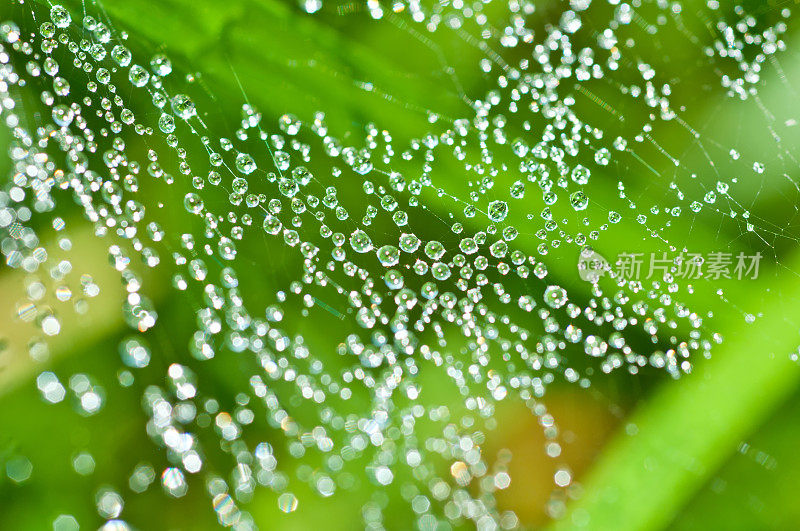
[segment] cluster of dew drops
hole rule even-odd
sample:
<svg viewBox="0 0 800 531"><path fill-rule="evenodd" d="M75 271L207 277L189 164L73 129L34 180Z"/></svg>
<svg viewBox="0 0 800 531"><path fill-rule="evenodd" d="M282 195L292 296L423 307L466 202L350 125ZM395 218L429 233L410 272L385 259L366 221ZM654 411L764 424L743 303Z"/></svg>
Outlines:
<svg viewBox="0 0 800 531"><path fill-rule="evenodd" d="M576 257L626 216L610 209L592 223L589 187L596 174L642 138L609 137L573 112L574 99L560 88L630 68L639 78L623 92L659 113L655 121L675 119L667 84L659 87L652 66L628 62L623 53L633 47L635 9L625 2L603 2L610 15L603 31L586 33L582 23L594 8L591 0L571 0L557 23L537 37L525 24L536 16L533 3L509 1L506 28L490 28L481 3L444 2L428 13L416 2L385 5L369 0L366 7L376 20L388 10L425 32L467 32L485 53L478 66L497 86L465 109L465 117L452 120L428 113L428 132L399 142L373 122L346 143L332 135L322 112L303 120L289 113L269 124L251 103L241 106L241 126L230 138L211 131L203 119L206 102L168 88L188 85L164 53L139 60L127 45L128 37L90 13L77 21L59 4L39 14L34 32L10 21L0 24L0 116L12 139L8 152L14 172L0 190L0 245L7 265L29 276L18 315L42 329L29 343L33 360L47 360L48 338L65 333L60 316L71 302L79 314L104 289L91 276L72 270L70 230L88 222L124 282L126 294L122 310L131 331L119 345L122 367L112 385L131 387L152 359L168 357L150 337L160 318L146 289L145 270L164 271L193 314L197 328L177 340L188 352L143 389L147 436L164 452L166 468L143 461L132 470L127 485L99 486L93 503L109 529L125 529L124 498L159 485L169 497L186 496L191 476L199 476L221 525L245 529L256 526L245 507L257 488L273 490L280 510L292 513L303 506L292 485L303 483L324 498L368 481L373 491L362 510L365 527L382 528L389 487L400 493L419 528L473 523L483 529L517 527L514 511L498 509L494 493L510 486L509 452L488 456L481 449L494 428L497 403L518 399L539 420L555 470L548 514L560 517L572 492L572 472L560 462L559 428L541 400L549 384L561 379L588 388L592 371L661 369L676 377L690 370L694 352L706 357L720 337L706 327L701 312L680 301L681 289L669 276L647 285L608 276L573 295L555 279L576 277L576 271L548 271L548 253L561 246L573 246ZM765 57L782 49L783 22L753 37L753 23L743 14L740 24L718 27L723 38L707 55L735 61L742 76L722 79L732 95L747 98ZM59 375L44 369L35 381L46 402L72 401L79 415L101 414L107 385L89 374ZM235 356L250 359L253 369L233 403L226 403L197 373L211 358ZM255 269L287 270L292 278L267 296L272 301L256 308L249 283ZM156 185L184 189L181 231L165 224L162 210L175 210L146 195ZM430 398L420 381L429 372L450 387L451 402ZM8 466L12 479L24 482L35 465L21 459ZM87 451L72 458L77 473L92 474L95 459ZM504 63L502 48L525 48L528 58L515 65ZM619 181L619 210L639 211ZM681 10L677 2L654 2L652 7L672 17ZM230 468L215 470L205 456L226 453ZM330 348L313 348L310 332L322 330ZM586 231L568 230L563 204ZM61 203L80 209L83 219L69 222ZM585 371L569 361L577 353L592 360ZM539 194L546 207L532 215L528 203ZM631 335L652 346L640 352L628 343ZM54 523L68 530L75 518L65 513ZM652 232L647 215L637 214L635 225ZM198 433L212 433L219 444L202 445ZM760 48L755 61L745 63L743 49ZM39 122L29 121L27 106L41 110ZM572 43L590 35L594 46L579 48ZM302 4L309 13L321 9L317 0ZM248 433L271 433L255 445ZM519 137L511 133L511 122L523 124ZM50 290L62 306L44 303ZM720 182L716 192L725 196L729 185ZM574 163L579 153L594 164ZM292 415L305 405L312 415ZM253 244L265 250L252 257Z"/></svg>

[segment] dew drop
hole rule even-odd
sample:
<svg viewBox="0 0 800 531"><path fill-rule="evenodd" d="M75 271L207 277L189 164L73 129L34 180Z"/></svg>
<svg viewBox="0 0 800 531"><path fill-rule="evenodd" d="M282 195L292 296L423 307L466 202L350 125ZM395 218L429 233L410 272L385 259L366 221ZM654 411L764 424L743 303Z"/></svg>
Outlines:
<svg viewBox="0 0 800 531"><path fill-rule="evenodd" d="M400 256L400 252L398 248L394 246L390 245L385 245L378 249L377 254L379 260L382 265L386 267L390 267L396 265L399 261Z"/></svg>
<svg viewBox="0 0 800 531"><path fill-rule="evenodd" d="M357 229L351 233L349 240L350 245L355 252L359 253L366 253L373 249L373 245L371 239L364 231Z"/></svg>
<svg viewBox="0 0 800 531"><path fill-rule="evenodd" d="M72 109L66 105L60 104L53 107L52 112L52 117L56 124L62 127L68 127L72 122L74 118L74 113Z"/></svg>
<svg viewBox="0 0 800 531"><path fill-rule="evenodd" d="M236 159L236 166L237 170L243 174L248 175L254 172L257 167L255 161L252 156L246 153L238 153Z"/></svg>
<svg viewBox="0 0 800 531"><path fill-rule="evenodd" d="M59 5L54 5L50 11L50 17L56 27L61 28L67 28L71 23L71 17L69 13L63 6Z"/></svg>
<svg viewBox="0 0 800 531"><path fill-rule="evenodd" d="M234 242L230 239L226 237L221 237L218 244L218 248L219 254L223 259L228 260L233 260L236 256L237 250Z"/></svg>
<svg viewBox="0 0 800 531"><path fill-rule="evenodd" d="M559 286L555 285L552 285L547 287L544 293L544 300L547 305L553 308L561 308L566 303L568 299L566 290Z"/></svg>
<svg viewBox="0 0 800 531"><path fill-rule="evenodd" d="M169 59L163 54L157 54L151 59L150 64L152 71L156 74L162 77L169 75L172 71L172 65Z"/></svg>
<svg viewBox="0 0 800 531"><path fill-rule="evenodd" d="M138 65L132 65L129 71L129 80L134 86L138 87L142 87L147 84L149 79L150 75L144 68Z"/></svg>
<svg viewBox="0 0 800 531"><path fill-rule="evenodd" d="M488 214L489 218L494 222L498 223L504 221L508 214L508 206L506 202L501 200L496 200L489 203Z"/></svg>
<svg viewBox="0 0 800 531"><path fill-rule="evenodd" d="M130 64L132 56L130 51L125 47L121 45L115 45L111 51L111 56L114 61L121 67L126 67Z"/></svg>
<svg viewBox="0 0 800 531"><path fill-rule="evenodd" d="M172 98L171 103L172 110L175 115L185 120L187 120L196 115L195 105L187 95L183 94L178 94Z"/></svg>
<svg viewBox="0 0 800 531"><path fill-rule="evenodd" d="M574 210L579 211L585 210L588 206L589 200L585 193L581 191L577 191L570 195L570 203Z"/></svg>

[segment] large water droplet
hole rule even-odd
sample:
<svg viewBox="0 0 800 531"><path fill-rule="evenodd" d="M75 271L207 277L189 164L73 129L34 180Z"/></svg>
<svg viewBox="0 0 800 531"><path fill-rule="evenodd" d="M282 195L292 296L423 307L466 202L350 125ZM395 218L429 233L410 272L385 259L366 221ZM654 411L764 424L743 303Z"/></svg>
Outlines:
<svg viewBox="0 0 800 531"><path fill-rule="evenodd" d="M507 217L508 213L508 206L506 202L501 200L496 200L489 203L488 214L489 218L494 222L498 223L503 221Z"/></svg>
<svg viewBox="0 0 800 531"><path fill-rule="evenodd" d="M202 199L199 195L194 193L187 193L184 199L184 205L187 211L194 214L198 214L203 211L204 203Z"/></svg>
<svg viewBox="0 0 800 531"><path fill-rule="evenodd" d="M560 308L567 302L568 298L566 290L559 286L555 285L552 285L547 287L544 293L544 300L547 305L553 308Z"/></svg>
<svg viewBox="0 0 800 531"><path fill-rule="evenodd" d="M52 112L52 117L56 124L62 127L68 127L72 122L74 118L74 112L68 105L60 104L53 107Z"/></svg>
<svg viewBox="0 0 800 531"><path fill-rule="evenodd" d="M236 160L236 167L238 171L246 175L253 173L257 167L253 157L246 153L238 153Z"/></svg>
<svg viewBox="0 0 800 531"><path fill-rule="evenodd" d="M585 193L581 191L577 191L570 195L570 203L576 211L581 211L586 209L588 205L589 200Z"/></svg>
<svg viewBox="0 0 800 531"><path fill-rule="evenodd" d="M157 54L151 59L150 64L151 68L155 74L163 77L169 75L172 71L172 65L169 59L163 54Z"/></svg>
<svg viewBox="0 0 800 531"><path fill-rule="evenodd" d="M134 65L130 67L129 76L129 80L133 85L138 87L142 87L147 84L149 79L150 75L144 68L138 65Z"/></svg>
<svg viewBox="0 0 800 531"><path fill-rule="evenodd" d="M226 260L232 260L235 258L237 251L234 242L230 239L226 237L221 237L218 246L218 250L221 257Z"/></svg>
<svg viewBox="0 0 800 531"><path fill-rule="evenodd" d="M174 114L185 120L187 120L196 115L195 105L187 95L183 94L178 94L172 98L171 105Z"/></svg>
<svg viewBox="0 0 800 531"><path fill-rule="evenodd" d="M385 245L380 248L377 253L378 258L382 265L389 267L396 265L399 261L400 256L400 252L398 248L394 246L390 245Z"/></svg>
<svg viewBox="0 0 800 531"><path fill-rule="evenodd" d="M66 28L70 25L71 21L71 17L69 13L63 6L59 5L54 5L50 11L50 17L54 24L59 28Z"/></svg>
<svg viewBox="0 0 800 531"><path fill-rule="evenodd" d="M359 253L365 253L370 251L373 247L372 242L370 238L364 231L357 229L351 235L349 239L349 243L354 250Z"/></svg>

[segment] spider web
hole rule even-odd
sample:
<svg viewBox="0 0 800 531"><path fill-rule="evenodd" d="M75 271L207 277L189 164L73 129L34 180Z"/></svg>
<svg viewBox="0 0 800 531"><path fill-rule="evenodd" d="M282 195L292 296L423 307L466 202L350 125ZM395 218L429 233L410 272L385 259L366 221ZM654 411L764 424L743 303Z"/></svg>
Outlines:
<svg viewBox="0 0 800 531"><path fill-rule="evenodd" d="M70 399L79 416L103 416L108 394L145 407L139 428L155 444L130 459L129 488L140 494L157 481L170 498L207 492L220 525L245 529L257 525L251 508L267 491L281 512L302 511L303 496L354 500L367 528L391 527L392 519L428 529L439 525L513 528L563 516L568 500L581 494L564 449L571 437L547 405L547 396L578 385L610 416L624 416L620 391L667 375L678 379L723 341L715 316L733 314L745 324L761 317L748 279L679 278L686 253L764 254L761 277L794 278L789 256L797 239L796 120L790 107L797 73L785 39L790 10L668 2L473 3L322 3L310 0L300 10L278 6L224 21L215 51L200 47L188 37L170 57L146 38L129 37L98 4L68 14L61 6L18 5L2 28L2 111L9 145L9 176L0 197L3 254L9 267L24 272L26 289L14 312L36 330L32 338L15 339L35 363L37 387L47 403ZM68 312L91 315L90 328L101 328L119 306L130 332L115 340L122 363L62 374L45 365L72 324ZM512 454L497 432L524 412L542 428L537 474L549 484L535 515L503 494L515 480ZM655 278L625 278L611 270L587 282L577 273L581 256L631 254L664 256L672 266ZM119 486L97 486L94 509L111 526L125 526L123 508L130 498ZM123 283L124 293L113 295L114 277L80 261L98 242ZM283 17L272 40L253 30L263 18ZM75 471L94 468L91 453L72 460Z"/></svg>

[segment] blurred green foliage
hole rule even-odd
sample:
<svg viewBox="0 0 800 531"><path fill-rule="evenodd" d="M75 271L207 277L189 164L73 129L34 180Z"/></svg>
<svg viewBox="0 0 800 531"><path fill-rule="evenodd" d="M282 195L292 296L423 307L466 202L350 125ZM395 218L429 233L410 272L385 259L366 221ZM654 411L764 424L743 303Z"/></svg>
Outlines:
<svg viewBox="0 0 800 531"><path fill-rule="evenodd" d="M697 305L711 310L726 340L710 362L701 362L695 374L675 383L650 370L638 375L595 376L591 391L565 385L544 400L555 408L574 402L570 420L577 438L574 461L584 491L560 527L588 518L599 529L790 528L798 516L791 488L800 463L797 451L798 368L787 356L798 343L799 264L793 240L777 239L769 243L774 254L757 284L726 283L726 300L707 290L696 294ZM115 27L131 32L131 42L143 50L163 48L187 71L202 76L203 97L218 107L204 119L218 127L235 127L240 104L247 99L272 119L288 111L305 117L324 109L331 128L344 133L374 121L400 139L414 137L426 129L430 111L452 118L465 111L462 94L484 93L488 85L475 66L482 52L451 36L425 36L425 43L397 17L373 23L364 12L350 13L351 3L327 3L319 16L307 17L293 3L274 0L166 0L157 2L112 0L102 3ZM24 454L34 465L31 479L18 486L6 478L0 479L0 528L44 529L61 513L70 513L89 528L102 524L91 502L98 485L110 484L126 492L123 518L142 529L206 529L218 525L199 480L191 479L188 496L174 501L153 488L138 496L124 490L129 473L141 458L165 465L163 453L149 442L143 427L147 420L139 405L140 388L123 389L114 383L118 367L117 343L125 334L124 325L109 312L76 326L54 353L50 368L64 374L88 372L103 382L107 395L106 409L94 418L79 418L66 403L46 406L33 384L36 366L2 381L0 419L0 463ZM680 35L660 36L660 40L642 44L641 54L675 77L674 89L688 102L685 120L714 140L718 172L734 171L721 157L728 145L768 162L778 157L763 108L728 99L717 86L717 75L704 69L695 47ZM360 508L372 488L367 482L327 500L299 490L302 511L281 515L271 494L258 491L247 508L266 529L351 529L361 525ZM763 242L743 234L741 225L711 212L689 220L677 219L667 232L702 249L758 250ZM754 216L769 220L791 219L796 213L790 182L775 176L764 182L743 183L742 195L750 192ZM154 277L152 294L165 325L156 329L158 348L180 358L182 348L165 330L188 330L193 320L182 311L186 301L168 295L167 279ZM780 75L771 71L762 101L775 116L792 115L792 87L800 86L800 58L790 47ZM630 192L642 205L657 204L668 186L669 159L656 168L629 161ZM220 396L233 396L249 371L244 360L222 357L209 364L203 376ZM645 252L661 248L657 238L643 239L630 218L598 249L610 256L634 242ZM503 412L493 447L523 446L536 427L512 435L511 425L526 409L511 406ZM709 155L680 130L664 136L662 144L691 166ZM268 273L254 269L250 283L267 293L281 284L283 256L275 249ZM564 286L578 286L571 254L553 252L551 272ZM531 505L528 524L544 524L544 498L520 491L502 503ZM96 463L94 474L85 478L74 473L70 457L90 446ZM583 112L612 129L627 127L589 99L578 101ZM617 100L612 85L598 81L595 93L635 123L634 109ZM153 186L153 201L180 204L185 189ZM602 204L616 198L615 178L592 187L592 200ZM551 477L544 461L516 463L516 475ZM28 4L2 7L2 17L30 20ZM438 161L440 174L451 175L454 189L461 183L456 162ZM326 345L325 329L302 329L312 344ZM756 325L746 327L739 308L762 316ZM148 376L163 374L168 361L155 358ZM421 375L434 394L442 373ZM105 261L103 243L81 252ZM435 399L458 408L457 398L442 392ZM551 13L550 2L538 2L544 22ZM4 316L0 333L13 335L10 318ZM600 429L584 414L600 409ZM429 197L432 211L447 212L442 202ZM77 341L91 327L91 345ZM714 183L715 175L699 175L699 183ZM607 446L605 439L612 430L619 432ZM79 2L66 2L78 14ZM798 140L789 131L782 141ZM444 69L456 71L458 84Z"/></svg>

